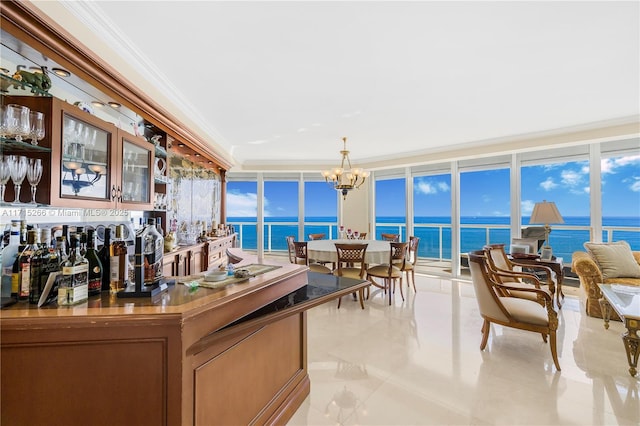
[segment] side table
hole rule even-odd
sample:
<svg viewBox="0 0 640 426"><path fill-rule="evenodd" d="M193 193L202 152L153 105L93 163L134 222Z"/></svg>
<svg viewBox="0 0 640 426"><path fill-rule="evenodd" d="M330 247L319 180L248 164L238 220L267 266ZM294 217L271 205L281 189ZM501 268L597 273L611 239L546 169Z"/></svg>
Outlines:
<svg viewBox="0 0 640 426"><path fill-rule="evenodd" d="M545 266L549 268L555 273L557 288L555 292L556 294L556 303L559 309L562 307L562 303L561 299L564 300L564 294L562 290L563 278L564 278L563 265L563 257L558 257L551 260L542 260L539 258L512 258L513 263L521 266L534 265Z"/></svg>
<svg viewBox="0 0 640 426"><path fill-rule="evenodd" d="M640 287L620 284L598 284L603 295L599 301L602 308L605 329L609 329L609 323L612 307L619 316L620 316L627 330L622 336L622 338L625 348L631 376L636 376L637 372L638 361L640 353L640 338L637 333L640 329Z"/></svg>

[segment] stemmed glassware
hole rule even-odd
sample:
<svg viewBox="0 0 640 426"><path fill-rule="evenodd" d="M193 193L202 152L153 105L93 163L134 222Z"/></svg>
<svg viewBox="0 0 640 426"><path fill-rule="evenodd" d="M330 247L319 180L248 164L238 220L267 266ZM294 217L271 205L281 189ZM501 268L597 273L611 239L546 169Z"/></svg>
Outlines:
<svg viewBox="0 0 640 426"><path fill-rule="evenodd" d="M340 225L338 229L339 231L339 238L341 239L345 238L344 237L345 228L344 225Z"/></svg>
<svg viewBox="0 0 640 426"><path fill-rule="evenodd" d="M351 239L352 237L352 229L350 228L349 227L346 231L347 239Z"/></svg>
<svg viewBox="0 0 640 426"><path fill-rule="evenodd" d="M36 111L30 111L30 131L29 136L32 145L38 145L38 141L42 140L45 135L44 120L44 113Z"/></svg>
<svg viewBox="0 0 640 426"><path fill-rule="evenodd" d="M29 165L27 171L27 178L29 183L31 187L31 200L30 204L36 204L35 195L36 197L36 187L40 181L43 173L43 168L41 159L29 159Z"/></svg>
<svg viewBox="0 0 640 426"><path fill-rule="evenodd" d="M355 239L359 239L360 236L360 232L358 231L354 231L353 234L353 238Z"/></svg>
<svg viewBox="0 0 640 426"><path fill-rule="evenodd" d="M15 137L16 141L22 141L23 138L27 138L29 135L31 130L30 123L30 109L27 107L15 104L9 104L7 107L14 110L14 117L11 123L10 129L10 133Z"/></svg>
<svg viewBox="0 0 640 426"><path fill-rule="evenodd" d="M0 203L4 203L4 197L6 185L11 175L10 172L10 166L7 157L0 155Z"/></svg>
<svg viewBox="0 0 640 426"><path fill-rule="evenodd" d="M26 175L28 166L28 158L23 156L19 156L11 155L9 157L11 165L10 172L12 180L14 184L15 198L13 204L20 204L19 197L22 183Z"/></svg>

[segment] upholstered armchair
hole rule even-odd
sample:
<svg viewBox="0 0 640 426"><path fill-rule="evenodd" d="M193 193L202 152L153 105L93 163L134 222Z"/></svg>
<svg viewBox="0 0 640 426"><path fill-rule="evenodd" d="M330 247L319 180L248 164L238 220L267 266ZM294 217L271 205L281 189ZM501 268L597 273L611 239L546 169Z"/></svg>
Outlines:
<svg viewBox="0 0 640 426"><path fill-rule="evenodd" d="M553 298L546 290L532 287L528 288L514 287L511 283L504 284L494 280L488 265L486 251L476 251L469 253L469 267L480 313L484 321L482 328L482 340L480 346L481 351L486 347L490 333L491 323L497 324L508 327L540 333L544 342L549 342L552 358L557 370L561 370L557 355L556 333L558 326L557 314L553 307ZM536 293L538 297L545 299L544 306L534 301L523 298L501 296L505 292L515 291Z"/></svg>
<svg viewBox="0 0 640 426"><path fill-rule="evenodd" d="M622 241L614 243L584 243L588 251L575 251L572 256L572 269L578 276L586 298L586 314L593 317L602 318L602 313L599 301L603 296L597 284L604 283L611 283L640 286L640 251L631 251L627 242ZM612 310L611 319L620 320L616 313Z"/></svg>

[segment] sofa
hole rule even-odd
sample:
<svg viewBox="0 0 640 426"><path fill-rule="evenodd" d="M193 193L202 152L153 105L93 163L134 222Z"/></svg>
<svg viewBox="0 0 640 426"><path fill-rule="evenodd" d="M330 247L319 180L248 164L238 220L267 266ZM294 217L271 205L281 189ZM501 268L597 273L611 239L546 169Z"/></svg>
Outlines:
<svg viewBox="0 0 640 426"><path fill-rule="evenodd" d="M602 318L602 313L599 301L603 296L597 284L602 283L611 283L640 286L640 251L632 251L628 243L621 241L612 243L584 243L586 251L577 251L573 253L571 269L579 278L581 286L584 290L586 297L586 312L588 316ZM612 309L611 319L620 320Z"/></svg>

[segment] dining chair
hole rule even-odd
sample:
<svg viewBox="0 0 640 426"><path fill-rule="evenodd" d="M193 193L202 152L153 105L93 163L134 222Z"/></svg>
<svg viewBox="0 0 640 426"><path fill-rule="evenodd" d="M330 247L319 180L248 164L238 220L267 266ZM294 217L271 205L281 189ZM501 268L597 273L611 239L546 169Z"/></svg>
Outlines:
<svg viewBox="0 0 640 426"><path fill-rule="evenodd" d="M294 249L295 263L305 265L309 267L310 271L315 272L326 274L331 274L332 270L323 265L314 262L310 262L307 253L307 242L302 242L294 241Z"/></svg>
<svg viewBox="0 0 640 426"><path fill-rule="evenodd" d="M326 238L326 234L322 233L313 233L308 235L308 240L312 241L313 240L321 240Z"/></svg>
<svg viewBox="0 0 640 426"><path fill-rule="evenodd" d="M381 236L382 240L387 241L395 242L399 242L400 235L398 234L394 234L382 233Z"/></svg>
<svg viewBox="0 0 640 426"><path fill-rule="evenodd" d="M530 287L526 289L515 287L510 283L501 283L493 279L486 251L480 250L469 253L469 266L480 314L484 321L481 330L483 334L480 349L484 350L488 341L491 325L493 323L508 327L540 333L545 343L549 340L552 357L557 371L561 370L557 356L556 331L558 327L558 321L557 314L553 307L553 298L546 290ZM545 300L544 307L530 299L501 296L506 291L524 291L534 293Z"/></svg>
<svg viewBox="0 0 640 426"><path fill-rule="evenodd" d="M285 236L288 250L288 255L290 263L296 264L294 263L296 263L294 242L295 240L295 236L289 235L291 236Z"/></svg>
<svg viewBox="0 0 640 426"><path fill-rule="evenodd" d="M505 284L509 284L518 288L528 288L532 287L540 289L542 285L546 285L552 297L555 292L555 284L553 280L553 273L550 267L542 265L518 264L516 260L510 260L504 251L505 244L492 244L483 246L483 250L486 254L489 269L493 275L494 280ZM508 295L533 300L541 303L545 302L537 294L526 291L510 290L512 291L505 291L503 295ZM539 275L513 269L518 266L543 271L547 279L545 283L540 282Z"/></svg>
<svg viewBox="0 0 640 426"><path fill-rule="evenodd" d="M242 261L244 259L243 258L233 253L227 248L225 251L228 261L228 263L235 264L236 264Z"/></svg>
<svg viewBox="0 0 640 426"><path fill-rule="evenodd" d="M377 265L367 269L367 280L377 287L384 289L385 293L388 291L389 306L391 302L392 293L395 293L395 284L398 279L400 282L400 290L401 296L404 302L402 286L402 278L403 274L402 269L405 263L408 243L391 242L389 259L388 263ZM381 278L383 284L381 285L374 281L373 278Z"/></svg>
<svg viewBox="0 0 640 426"><path fill-rule="evenodd" d="M401 271L405 273L407 282L408 289L411 282L413 286L415 292L416 291L415 278L415 271L418 255L418 249L420 238L415 236L410 236L408 246L407 259L403 262L403 266L401 267Z"/></svg>
<svg viewBox="0 0 640 426"><path fill-rule="evenodd" d="M366 270L365 256L368 244L341 244L337 243L335 244L337 255L337 266L333 273L334 276L351 278L356 279L365 280ZM361 308L364 309L364 287L358 290ZM338 308L340 308L342 298L338 298ZM360 265L357 267L354 265Z"/></svg>

